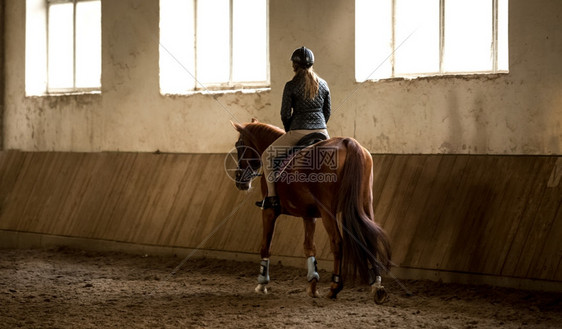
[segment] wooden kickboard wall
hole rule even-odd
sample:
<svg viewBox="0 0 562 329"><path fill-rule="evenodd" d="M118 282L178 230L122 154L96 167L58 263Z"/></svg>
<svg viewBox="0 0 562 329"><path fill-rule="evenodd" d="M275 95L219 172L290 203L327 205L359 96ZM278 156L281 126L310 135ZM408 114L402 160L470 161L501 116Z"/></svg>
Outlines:
<svg viewBox="0 0 562 329"><path fill-rule="evenodd" d="M0 151L0 230L96 239L153 245L251 253L258 253L262 230L260 211L253 203L261 198L257 186L249 192L239 192L223 168L226 154L79 153ZM375 220L383 226L391 239L394 263L402 267L562 282L562 157L552 156L433 155L374 155L374 198ZM283 215L278 221L272 249L275 255L301 257L304 236L302 220ZM320 221L315 232L319 259L331 259L329 242Z"/></svg>

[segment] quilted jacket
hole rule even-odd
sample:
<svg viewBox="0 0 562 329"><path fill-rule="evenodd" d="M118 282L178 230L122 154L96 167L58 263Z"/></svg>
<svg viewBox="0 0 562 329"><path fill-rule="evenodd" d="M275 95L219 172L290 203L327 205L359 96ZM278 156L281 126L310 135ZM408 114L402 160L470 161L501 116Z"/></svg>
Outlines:
<svg viewBox="0 0 562 329"><path fill-rule="evenodd" d="M326 123L329 119L331 111L331 104L330 93L328 85L323 79L319 78L319 91L316 97L312 99L305 97L304 79L298 76L286 83L283 94L281 110L281 117L285 131L294 130L304 130L327 129Z"/></svg>

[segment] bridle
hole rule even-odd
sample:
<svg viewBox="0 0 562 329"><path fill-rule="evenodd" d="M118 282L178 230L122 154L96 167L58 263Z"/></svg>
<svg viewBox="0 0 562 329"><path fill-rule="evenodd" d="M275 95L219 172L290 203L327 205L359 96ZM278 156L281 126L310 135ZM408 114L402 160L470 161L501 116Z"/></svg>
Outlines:
<svg viewBox="0 0 562 329"><path fill-rule="evenodd" d="M243 183L248 182L255 178L255 177L262 176L260 172L261 164L261 159L245 159L249 165L247 168L241 168L240 163L244 156L248 150L253 148L246 146L241 136L235 144L235 148L237 149L237 156L238 158L237 163L236 178L236 182ZM251 164L256 160L259 164L255 167ZM259 153L253 152L257 155Z"/></svg>

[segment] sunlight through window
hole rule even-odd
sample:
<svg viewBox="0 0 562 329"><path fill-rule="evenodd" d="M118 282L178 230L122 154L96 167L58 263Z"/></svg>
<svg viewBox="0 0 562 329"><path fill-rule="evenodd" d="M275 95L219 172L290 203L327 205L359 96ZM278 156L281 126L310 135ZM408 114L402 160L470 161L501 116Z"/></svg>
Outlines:
<svg viewBox="0 0 562 329"><path fill-rule="evenodd" d="M75 84L76 88L87 88L100 87L101 67L101 25L101 1L83 1L76 4L76 79Z"/></svg>
<svg viewBox="0 0 562 329"><path fill-rule="evenodd" d="M199 82L205 85L212 83L217 83L224 82L229 80L230 34L229 19L230 21L229 0L205 0L197 2L197 70Z"/></svg>
<svg viewBox="0 0 562 329"><path fill-rule="evenodd" d="M48 11L47 42L48 46L47 57L47 69L48 73L47 88L48 92L68 92L98 89L101 85L100 81L101 75L101 2L92 0L76 1L54 1L48 3Z"/></svg>
<svg viewBox="0 0 562 329"><path fill-rule="evenodd" d="M509 59L508 36L508 0L498 0L497 21L497 47L498 45L497 54L497 70L503 72L507 72L509 68L508 67Z"/></svg>
<svg viewBox="0 0 562 329"><path fill-rule="evenodd" d="M357 81L374 80L380 79L392 76L392 63L391 59L392 51L392 3L390 0L374 1L361 0L356 3L356 76Z"/></svg>
<svg viewBox="0 0 562 329"><path fill-rule="evenodd" d="M234 0L233 27L233 81L237 82L252 81L267 81L267 15L266 1L258 1Z"/></svg>
<svg viewBox="0 0 562 329"><path fill-rule="evenodd" d="M356 0L356 81L360 81L400 77L412 77L434 75L487 73L508 72L508 0L478 0L468 1L446 0Z"/></svg>
<svg viewBox="0 0 562 329"><path fill-rule="evenodd" d="M492 6L490 0L472 0L469 2L454 0L445 0L445 7L446 12L445 17L443 71L451 72L491 71L493 55L492 48Z"/></svg>
<svg viewBox="0 0 562 329"><path fill-rule="evenodd" d="M230 89L248 87L265 87L268 83L267 0L160 0L160 89L163 94L183 94L198 90Z"/></svg>
<svg viewBox="0 0 562 329"><path fill-rule="evenodd" d="M60 3L49 6L48 27L48 85L50 89L72 88L74 79L73 74L73 41L74 37L73 30L73 3Z"/></svg>
<svg viewBox="0 0 562 329"><path fill-rule="evenodd" d="M173 94L178 94L195 88L195 50L194 46L195 42L195 30L193 21L185 19L185 17L194 17L194 0L162 0L160 4L160 86L161 90Z"/></svg>
<svg viewBox="0 0 562 329"><path fill-rule="evenodd" d="M439 0L418 0L414 1L402 0L396 0L395 11L395 34L394 45L398 42L403 42L399 50L394 53L395 69L395 75L406 75L412 73L435 73L439 72Z"/></svg>

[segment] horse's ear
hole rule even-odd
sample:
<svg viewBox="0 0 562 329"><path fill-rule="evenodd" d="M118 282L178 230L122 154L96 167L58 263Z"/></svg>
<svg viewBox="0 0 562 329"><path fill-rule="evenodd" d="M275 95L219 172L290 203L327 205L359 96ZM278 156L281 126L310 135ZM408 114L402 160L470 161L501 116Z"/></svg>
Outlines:
<svg viewBox="0 0 562 329"><path fill-rule="evenodd" d="M256 123L259 121L255 118L252 118L251 121L251 123Z"/></svg>
<svg viewBox="0 0 562 329"><path fill-rule="evenodd" d="M232 125L238 132L242 132L243 128L241 125L232 121L230 121Z"/></svg>

